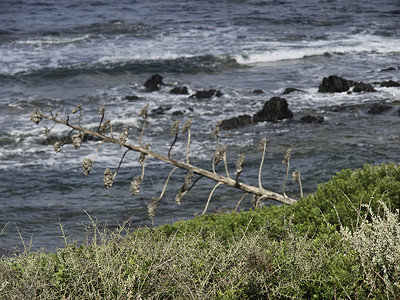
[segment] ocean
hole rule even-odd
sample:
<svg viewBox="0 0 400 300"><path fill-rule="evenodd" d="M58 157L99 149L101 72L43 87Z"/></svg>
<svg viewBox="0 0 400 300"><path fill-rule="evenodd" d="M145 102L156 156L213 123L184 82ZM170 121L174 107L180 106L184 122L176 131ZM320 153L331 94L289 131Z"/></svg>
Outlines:
<svg viewBox="0 0 400 300"><path fill-rule="evenodd" d="M51 109L65 115L82 103L82 125L92 129L99 124L98 108L103 105L116 133L128 126L130 132L128 143L138 144L143 121L138 112L149 103L149 114L143 140L156 152L166 154L173 140L169 131L175 120L193 118L189 158L192 164L210 170L215 148L211 135L216 122L246 114L255 115L271 97L284 97L294 118L273 122L262 122L221 131L219 144L227 146L228 167L233 175L238 154L247 153L241 180L257 186L261 154L256 149L262 137L267 139L266 153L262 176L264 188L281 193L286 170L281 162L287 149L292 148L291 171L300 169L304 193L311 193L342 169L361 168L364 163L400 162L400 87L380 87L381 81L400 81L400 2L396 0L362 1L329 0L279 1L214 1L196 0L178 1L160 0L148 1L64 0L2 0L0 15L0 254L28 248L50 251L63 246L64 240L84 242L90 234L92 220L112 230L129 219L131 226L152 226L146 211L151 198L160 194L172 166L149 158L140 194L134 197L130 192L130 181L142 172L137 153L128 152L111 189L104 189L103 175L106 168L116 169L124 150L115 145L102 145L90 176L83 175L81 164L85 157L94 157L98 144L95 140L86 141L77 151L68 143L59 154L54 151L53 142L68 135L68 128L55 126L48 137L43 132L44 126L51 127L49 121L37 125L30 121L30 113L37 108L47 113ZM181 205L175 204L175 197L185 177L185 171L176 171L156 212L155 225L189 219L201 212L215 183L203 178L183 199ZM346 93L318 93L323 78L334 74L349 80L371 84L377 92ZM210 201L209 211L234 208L243 193L231 188L220 186ZM146 91L142 84L153 74L161 74L166 85L153 92ZM174 158L185 160L186 137L180 136L172 151ZM223 96L201 99L189 96L197 91L217 89ZM300 198L299 186L290 180L286 185L286 193L293 198ZM324 118L322 123L310 124L300 121L306 115ZM188 87L188 95L170 94L172 87ZM239 207L244 210L251 208L250 198L246 198ZM294 88L300 90L283 96L285 88ZM384 108L380 113L370 113L377 104ZM217 166L217 173L225 174L223 166Z"/></svg>

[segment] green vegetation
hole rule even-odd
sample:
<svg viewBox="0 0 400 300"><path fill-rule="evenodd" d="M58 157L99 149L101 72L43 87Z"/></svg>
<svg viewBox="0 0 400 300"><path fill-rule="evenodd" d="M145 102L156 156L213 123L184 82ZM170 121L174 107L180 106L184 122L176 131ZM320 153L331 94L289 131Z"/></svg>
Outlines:
<svg viewBox="0 0 400 300"><path fill-rule="evenodd" d="M270 298L363 299L373 299L394 298L400 294L400 226L399 222L400 194L400 169L391 163L378 166L365 165L362 170L344 170L328 182L319 186L317 192L302 199L293 205L270 206L239 213L203 215L187 221L155 228L132 231L125 225L113 232L102 230L93 222L94 234L91 242L81 246L67 242L64 248L52 253L26 251L10 258L3 257L0 261L0 299L266 299Z"/></svg>

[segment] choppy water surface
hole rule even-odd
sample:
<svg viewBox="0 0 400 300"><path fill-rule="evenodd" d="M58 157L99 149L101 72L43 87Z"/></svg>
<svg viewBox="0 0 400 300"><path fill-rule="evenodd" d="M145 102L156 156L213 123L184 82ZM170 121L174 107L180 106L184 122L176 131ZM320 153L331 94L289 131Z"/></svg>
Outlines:
<svg viewBox="0 0 400 300"><path fill-rule="evenodd" d="M98 144L93 141L86 143L78 150L67 144L61 153L55 153L52 146L44 143L43 125L37 126L29 121L30 112L37 107L68 113L79 103L83 103L83 125L93 128L99 123L98 107L104 105L116 133L126 126L130 131L129 142L137 144L142 123L138 114L143 105L150 104L150 109L169 108L163 115L150 114L144 138L153 149L165 154L172 140L169 134L170 125L177 119L193 118L193 132L190 157L193 164L210 169L215 143L209 138L216 122L231 117L258 112L269 98L281 95L285 88L294 87L304 91L285 95L295 118L275 123L260 123L221 133L221 143L228 146L228 162L233 174L238 153L246 152L246 164L241 179L256 185L260 154L255 149L262 138L267 137L267 151L263 175L263 186L280 193L285 171L281 161L286 150L293 148L291 168L300 170L306 194L315 191L317 186L344 168L359 168L366 162L375 164L387 161L399 162L399 88L382 88L376 83L388 80L399 81L400 33L400 7L397 1L356 1L350 5L345 1L179 1L115 1L48 1L22 0L2 3L0 14L0 202L0 231L8 223L0 239L0 249L11 249L21 244L18 229L27 245L31 239L34 248L46 247L47 251L63 245L60 224L71 239L85 239L85 226L91 222L87 214L112 228L131 218L133 225L148 224L147 206L151 197L160 194L171 167L153 160L148 161L144 183L140 195L134 198L129 191L130 180L141 172L136 153L128 153L112 188L104 189L102 181L105 168L115 169L123 152L118 146L103 145L91 174L86 178L81 171L81 160L94 155ZM156 223L161 224L191 217L202 210L214 183L205 179L199 182L179 207L173 201L186 174L177 171L157 211ZM376 93L322 94L317 92L322 79L329 75L339 75L345 78L374 84ZM242 195L231 188L220 187L211 201L210 210L235 206ZM214 89L221 90L223 97L202 100L168 93L172 86L185 86L192 93L196 90ZM169 85L149 94L142 86L145 80L154 73L161 74ZM308 114L325 117L323 124L301 124L300 118ZM392 108L379 115L368 114L369 107L377 103L387 104ZM175 157L184 159L185 141L182 136L174 148ZM296 198L300 194L295 183L287 183L287 194ZM64 137L69 130L55 126L53 136ZM138 96L139 100L131 101L124 99L128 95ZM241 207L245 210L251 206L248 199ZM252 93L256 89L264 90L262 94ZM393 71L381 71L393 66Z"/></svg>

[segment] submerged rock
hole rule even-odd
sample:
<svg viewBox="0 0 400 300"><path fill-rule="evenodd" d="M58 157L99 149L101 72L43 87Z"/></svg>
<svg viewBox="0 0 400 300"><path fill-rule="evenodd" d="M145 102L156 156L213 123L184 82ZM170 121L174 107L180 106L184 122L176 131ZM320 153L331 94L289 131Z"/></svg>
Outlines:
<svg viewBox="0 0 400 300"><path fill-rule="evenodd" d="M301 123L310 124L320 124L324 122L324 117L320 116L316 117L311 115L305 115L307 116L303 116L300 120Z"/></svg>
<svg viewBox="0 0 400 300"><path fill-rule="evenodd" d="M174 88L170 90L170 94L185 95L189 94L188 88L185 86L181 87L174 87Z"/></svg>
<svg viewBox="0 0 400 300"><path fill-rule="evenodd" d="M158 74L155 74L148 78L144 84L144 85L146 88L146 90L150 92L159 90L161 85L164 85L162 76Z"/></svg>
<svg viewBox="0 0 400 300"><path fill-rule="evenodd" d="M221 128L224 129L229 130L244 126L249 124L253 123L252 117L249 115L239 115L241 116L231 118L226 120L223 120L220 125Z"/></svg>
<svg viewBox="0 0 400 300"><path fill-rule="evenodd" d="M151 112L152 115L161 115L165 113L167 111L171 110L172 108L172 106L168 106L162 107L161 106L155 109L152 109Z"/></svg>
<svg viewBox="0 0 400 300"><path fill-rule="evenodd" d="M254 92L252 93L257 94L262 94L265 92L261 89L256 89L252 91Z"/></svg>
<svg viewBox="0 0 400 300"><path fill-rule="evenodd" d="M362 82L358 83L355 83L355 85L353 89L353 92L359 93L360 92L376 92L376 91L371 84L367 84Z"/></svg>
<svg viewBox="0 0 400 300"><path fill-rule="evenodd" d="M331 75L331 76L323 78L322 82L319 87L318 92L323 93L328 93L345 92L349 90L351 85L350 81L343 78L335 75Z"/></svg>
<svg viewBox="0 0 400 300"><path fill-rule="evenodd" d="M385 81L380 84L380 87L400 87L400 82L395 81L391 80L387 81Z"/></svg>
<svg viewBox="0 0 400 300"><path fill-rule="evenodd" d="M135 101L140 99L140 97L135 95L127 95L123 98L126 100L131 101Z"/></svg>
<svg viewBox="0 0 400 300"><path fill-rule="evenodd" d="M278 120L284 119L291 118L293 117L293 113L288 108L288 104L286 99L278 97L273 97L265 103L262 109L254 115L253 120L256 122L260 122L267 121L274 122Z"/></svg>
<svg viewBox="0 0 400 300"><path fill-rule="evenodd" d="M392 107L388 105L381 103L376 103L372 105L372 106L368 111L369 114L380 114L386 111L391 109Z"/></svg>
<svg viewBox="0 0 400 300"><path fill-rule="evenodd" d="M289 94L295 92L303 92L303 91L298 89L289 87L290 88L286 88L282 94L287 95L285 94Z"/></svg>
<svg viewBox="0 0 400 300"><path fill-rule="evenodd" d="M210 89L211 90L195 91L197 92L189 97L193 98L194 97L198 99L208 99L214 97L212 96L220 97L223 95L220 90Z"/></svg>

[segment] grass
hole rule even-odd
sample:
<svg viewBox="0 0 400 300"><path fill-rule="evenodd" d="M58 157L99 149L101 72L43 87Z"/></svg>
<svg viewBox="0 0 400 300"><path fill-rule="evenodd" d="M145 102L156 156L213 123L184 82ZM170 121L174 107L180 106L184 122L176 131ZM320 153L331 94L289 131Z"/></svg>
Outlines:
<svg viewBox="0 0 400 300"><path fill-rule="evenodd" d="M399 222L400 170L393 164L384 164L380 166L365 165L363 169L354 171L344 170L327 183L320 186L315 194L308 196L292 206L271 206L240 213L212 214L197 217L189 221L153 228L133 230L126 224L114 231L109 231L93 221L93 234L86 244L80 245L66 240L65 247L52 253L26 251L12 257L3 257L0 261L0 299L293 299L303 298L332 299L379 299L396 298L400 291L400 227Z"/></svg>

